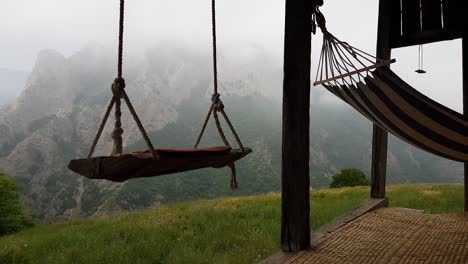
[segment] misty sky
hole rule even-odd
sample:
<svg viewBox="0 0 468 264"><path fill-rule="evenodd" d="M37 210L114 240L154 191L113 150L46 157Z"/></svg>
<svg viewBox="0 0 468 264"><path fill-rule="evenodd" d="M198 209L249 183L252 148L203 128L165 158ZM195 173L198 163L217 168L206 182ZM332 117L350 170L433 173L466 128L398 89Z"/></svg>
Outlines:
<svg viewBox="0 0 468 264"><path fill-rule="evenodd" d="M0 67L28 71L32 68L38 51L42 49L54 49L68 56L90 43L115 47L117 38L118 0L39 0L0 0L2 4L0 11ZM125 47L128 54L163 41L182 43L192 48L205 51L211 49L210 0L126 0L126 18ZM284 0L218 0L218 40L221 52L226 50L243 52L252 47L264 49L281 65L284 27ZM458 111L462 110L461 40L425 45L425 69L429 72L422 76L413 72L417 67L418 57L417 46L394 50L392 56L398 60L392 67L400 76L425 94ZM371 53L375 52L378 0L360 0L357 6L354 1L334 0L325 0L325 5L322 10L327 18L328 29L337 37ZM313 65L317 65L317 54L320 50L321 38L320 34L313 37Z"/></svg>

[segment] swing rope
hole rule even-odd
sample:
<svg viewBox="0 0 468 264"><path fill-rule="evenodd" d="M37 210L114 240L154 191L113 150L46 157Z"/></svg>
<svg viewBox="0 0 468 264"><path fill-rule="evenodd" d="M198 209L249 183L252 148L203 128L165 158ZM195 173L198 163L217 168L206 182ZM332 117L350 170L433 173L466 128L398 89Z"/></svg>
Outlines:
<svg viewBox="0 0 468 264"><path fill-rule="evenodd" d="M112 155L118 155L122 154L123 147L122 146L122 135L124 131L121 126L122 126L121 119L121 104L122 92L125 86L125 82L122 76L123 52L123 41L124 19L124 0L120 1L119 37L118 40L118 50L117 77L114 81L112 88L113 96L115 99L115 122L114 129L112 133L112 137L114 141L114 147L113 145Z"/></svg>
<svg viewBox="0 0 468 264"><path fill-rule="evenodd" d="M212 102L209 109L195 144L193 148L198 148L198 147L203 136L210 118L212 114L213 116L217 130L225 146L231 147L222 128L218 113L222 113L221 114L225 120L234 136L236 141L240 148L243 152L245 151L244 147L236 131L224 109L224 105L222 101L218 92L218 80L217 57L217 49L216 26L216 1L212 0L212 34L213 56L213 94L211 100ZM231 170L231 189L237 189L238 186L236 178L236 172L234 162L228 165Z"/></svg>
<svg viewBox="0 0 468 264"><path fill-rule="evenodd" d="M120 0L119 42L118 47L117 77L112 85L112 91L113 95L108 105L88 155L88 158L91 158L111 112L115 105L115 118L114 129L112 133L112 137L114 141L112 155L121 155L123 150L122 143L122 136L123 132L121 118L122 114L121 109L121 102L122 98L127 105L131 114L139 129L154 159L159 159L158 153L153 146L125 90L125 81L122 76L124 18L124 0ZM224 118L236 140L242 152L246 151L238 135L225 110L218 91L217 49L216 36L216 5L215 0L212 0L212 28L213 50L213 61L214 89L209 110L205 119L200 133L195 144L195 148L197 148L204 134L209 120L212 114L214 119L217 130L225 146L230 147L230 146L220 122L219 113ZM231 189L235 189L238 187L236 177L236 170L233 162L227 165L231 170Z"/></svg>
<svg viewBox="0 0 468 264"><path fill-rule="evenodd" d="M120 0L120 15L119 26L118 49L117 77L114 81L111 88L113 95L107 108L91 147L87 158L91 158L95 150L97 144L113 107L115 104L115 118L114 129L112 133L112 137L114 141L114 147L113 145L112 155L121 155L123 151L122 142L122 135L124 131L122 128L121 115L122 117L121 108L121 99L123 98L128 107L130 112L140 131L154 159L159 159L159 156L157 152L154 148L127 94L124 89L125 87L125 81L122 77L123 53L124 14L124 9L125 0Z"/></svg>
<svg viewBox="0 0 468 264"><path fill-rule="evenodd" d="M125 90L125 81L123 77L123 44L124 22L124 0L120 0L120 13L118 42L117 75L111 87L112 95L91 146L87 159L77 159L71 160L68 166L69 169L91 179L105 179L117 182L122 182L132 178L151 177L211 167L218 168L228 166L231 171L231 189L237 189L236 169L234 162L244 157L253 151L249 148L244 148L238 135L225 110L218 91L218 82L217 59L215 0L212 0L212 24L214 89L210 106L199 135L195 144L195 149L155 149L152 144ZM148 147L147 151L139 151L123 155L122 136L124 132L122 128L122 98L127 106L143 137ZM112 132L113 144L111 156L93 157L93 153L115 105L115 116L114 128ZM205 131L212 114L213 116L217 131L226 147L218 147L202 149L197 149ZM231 149L229 142L221 125L219 113L225 120L241 149Z"/></svg>

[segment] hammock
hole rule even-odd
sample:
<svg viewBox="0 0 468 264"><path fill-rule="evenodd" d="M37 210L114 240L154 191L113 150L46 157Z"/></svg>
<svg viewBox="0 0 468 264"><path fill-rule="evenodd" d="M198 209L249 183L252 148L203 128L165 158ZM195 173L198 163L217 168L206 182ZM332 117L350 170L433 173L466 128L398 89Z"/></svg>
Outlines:
<svg viewBox="0 0 468 264"><path fill-rule="evenodd" d="M328 32L324 32L324 41L317 74L315 85L322 84L325 88L355 109L368 119L390 133L412 145L436 155L457 161L468 162L468 118L463 115L444 106L419 92L400 78L391 70L387 66L396 60L381 60L352 46L345 42L340 41Z"/></svg>

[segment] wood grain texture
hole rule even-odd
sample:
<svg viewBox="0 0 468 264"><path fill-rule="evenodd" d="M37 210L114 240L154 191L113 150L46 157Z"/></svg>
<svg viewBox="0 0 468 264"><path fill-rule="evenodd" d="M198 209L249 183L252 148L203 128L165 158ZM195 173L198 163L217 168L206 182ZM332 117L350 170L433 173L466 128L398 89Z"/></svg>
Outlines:
<svg viewBox="0 0 468 264"><path fill-rule="evenodd" d="M463 83L462 81L463 89L463 112L465 116L468 116L468 74L466 70L467 56L467 51L466 53L467 44L465 36L462 41L462 73ZM468 213L468 162L465 162L464 165L464 211Z"/></svg>
<svg viewBox="0 0 468 264"><path fill-rule="evenodd" d="M391 1L389 7L385 13L389 13L391 21L391 48L397 48L430 43L441 41L457 39L463 37L463 30L466 23L464 19L464 10L463 5L460 1L454 0L442 0L442 7L441 0L402 0L402 6L400 6L400 1ZM419 1L421 1L421 10L419 7Z"/></svg>
<svg viewBox="0 0 468 264"><path fill-rule="evenodd" d="M392 39L392 48L397 48L410 46L422 44L426 44L435 42L442 41L457 39L462 37L462 33L459 31L434 30L433 30L429 31L426 31L418 33L401 36L401 37L396 39Z"/></svg>
<svg viewBox="0 0 468 264"><path fill-rule="evenodd" d="M442 28L442 20L441 1L439 0L421 0L422 25L422 31L435 30L441 30Z"/></svg>
<svg viewBox="0 0 468 264"><path fill-rule="evenodd" d="M371 198L385 198L386 176L387 159L388 139L388 133L380 127L374 124L373 127L372 150L371 179ZM379 7L378 29L377 38L377 52L376 56L380 59L389 60L391 57L391 13L389 12L392 2L391 0L380 0Z"/></svg>
<svg viewBox="0 0 468 264"><path fill-rule="evenodd" d="M444 28L449 31L456 32L463 32L466 27L466 9L463 3L465 1L453 0L442 0L443 8Z"/></svg>
<svg viewBox="0 0 468 264"><path fill-rule="evenodd" d="M162 151L160 154L160 159L153 159L151 153L131 153L118 156L111 156L97 157L86 159L78 159L70 161L68 168L73 171L81 175L91 179L104 179L116 182L121 182L135 178L158 176L175 173L210 167L219 168L226 166L244 157L253 151L245 147L244 151L237 149L233 149L227 152L214 153L206 152L166 152Z"/></svg>
<svg viewBox="0 0 468 264"><path fill-rule="evenodd" d="M402 0L402 27L403 35L407 35L416 33L421 32L420 9L420 1L418 0ZM383 15L379 12L379 16ZM395 1L393 2L397 2L399 1Z"/></svg>
<svg viewBox="0 0 468 264"><path fill-rule="evenodd" d="M301 0L286 0L284 58L283 105L282 158L282 206L281 229L281 245L284 251L299 251L309 248L310 235L309 174L309 143L310 79L311 57L311 18L315 1Z"/></svg>

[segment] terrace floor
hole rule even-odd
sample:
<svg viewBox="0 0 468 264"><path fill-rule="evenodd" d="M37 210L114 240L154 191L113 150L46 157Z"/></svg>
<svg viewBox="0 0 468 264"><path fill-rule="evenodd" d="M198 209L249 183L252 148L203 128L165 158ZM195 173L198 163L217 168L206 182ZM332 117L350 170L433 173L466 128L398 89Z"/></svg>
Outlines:
<svg viewBox="0 0 468 264"><path fill-rule="evenodd" d="M286 263L295 264L302 263L306 264L318 263L322 264L329 263L386 263L435 263L439 264L452 263L468 263L468 214L425 214L423 211L403 208L380 208L360 215L343 224L335 224L333 231L327 232L320 231L312 235L312 244L314 249L294 254L277 253L262 263Z"/></svg>

